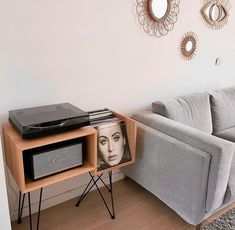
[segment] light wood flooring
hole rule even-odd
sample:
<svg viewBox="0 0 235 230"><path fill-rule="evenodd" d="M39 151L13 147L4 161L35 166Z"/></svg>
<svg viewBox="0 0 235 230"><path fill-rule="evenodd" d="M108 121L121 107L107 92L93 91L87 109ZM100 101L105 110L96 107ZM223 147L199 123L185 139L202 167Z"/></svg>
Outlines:
<svg viewBox="0 0 235 230"><path fill-rule="evenodd" d="M113 184L115 210L116 218L112 221L97 191L91 191L78 207L74 207L77 199L73 199L48 209L42 211L41 213L40 230L74 230L78 229L87 230L104 230L108 229L115 230L187 230L194 230L193 226L188 224L173 211L162 202L146 190L130 179L119 181ZM21 224L12 223L12 230L24 230L29 229L29 218L26 216ZM207 224L215 218L225 212L230 208L235 205L233 204L204 222L204 224ZM109 194L104 187L101 189L106 199L109 199ZM36 224L36 215L33 215L33 223Z"/></svg>

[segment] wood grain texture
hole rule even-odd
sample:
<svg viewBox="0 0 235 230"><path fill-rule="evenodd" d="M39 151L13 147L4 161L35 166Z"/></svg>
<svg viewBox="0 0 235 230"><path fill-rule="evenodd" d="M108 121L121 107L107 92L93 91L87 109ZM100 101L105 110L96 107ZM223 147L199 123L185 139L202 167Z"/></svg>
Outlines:
<svg viewBox="0 0 235 230"><path fill-rule="evenodd" d="M139 185L134 182L129 178L126 182L124 179L113 184L114 192L114 201L116 217L114 220L111 219L100 198L96 190L90 192L82 202L79 207L74 207L77 199L73 199L48 209L42 211L41 216L40 230L71 230L75 229L92 230L103 230L105 229L120 230L194 230L195 227L187 223L171 209L152 194ZM12 230L23 230L28 229L29 218L27 217L23 219L23 224L12 223ZM227 209L235 206L235 203L206 220L204 224L207 224L219 215L222 215ZM109 194L104 187L100 189L109 203ZM36 223L36 213L33 216L34 223Z"/></svg>
<svg viewBox="0 0 235 230"><path fill-rule="evenodd" d="M7 166L15 179L18 186L20 190L24 193L62 181L85 173L90 172L95 170L96 166L96 161L97 152L96 148L97 142L97 131L93 128L89 126L74 130L53 135L38 138L30 140L20 138L20 136L10 124L5 124L7 125L3 125L3 139ZM24 171L23 155L25 150L47 145L77 138L81 137L85 137L87 146L86 147L87 151L83 166L78 167L44 178L34 181L28 178Z"/></svg>
<svg viewBox="0 0 235 230"><path fill-rule="evenodd" d="M31 140L29 139L22 139L21 137L16 131L10 124L6 124L4 125L3 126L3 132L8 134L7 135L11 138L9 139L16 145L18 149L23 150L34 148L41 146L48 145L50 144L68 140L72 139L86 136L91 135L96 133L96 130L90 126L86 126L81 128L70 131L60 133L37 138Z"/></svg>
<svg viewBox="0 0 235 230"><path fill-rule="evenodd" d="M34 139L31 140L23 139L21 137L14 129L10 124L7 124L2 127L3 131L3 135L4 147L6 158L6 162L9 169L16 181L20 190L24 193L33 191L40 188L83 174L89 172L93 172L93 174L97 174L97 130L91 127L84 127L79 129ZM24 154L27 154L25 150L31 149L56 143L77 138L85 136L86 150L86 154L84 158L84 165L62 172L34 181L30 179L25 171L24 166ZM116 166L112 167L112 170L118 169L121 167L126 166L135 162L136 144L136 139L137 127L135 121L125 116L117 114L119 115L116 115L125 121L129 144L132 160ZM69 226L68 230L69 229L76 229L77 226L71 224L66 222L64 227L60 224L54 223L55 229L64 229ZM106 171L110 171L110 168L98 173L105 173ZM23 229L28 228L22 224L17 226L23 227ZM65 216L69 213L67 212L61 216ZM51 223L50 219L48 219L47 223ZM45 229L49 229L51 227L46 226ZM84 217L85 221L90 221L88 220Z"/></svg>
<svg viewBox="0 0 235 230"><path fill-rule="evenodd" d="M22 191L25 189L24 176L23 164L22 151L18 149L16 143L12 140L17 140L18 136L18 134L14 132L12 132L13 127L6 125L4 125L3 128L3 138L4 150L6 161L6 163L11 173L15 179L17 184L22 190ZM9 129L9 133L8 131Z"/></svg>
<svg viewBox="0 0 235 230"><path fill-rule="evenodd" d="M18 186L20 190L24 193L62 181L91 171L95 175L105 173L111 170L115 170L133 163L135 162L136 146L137 125L135 121L128 117L114 112L116 116L125 121L129 144L132 160L115 166L101 171L97 172L97 130L90 126L83 127L75 130L60 133L43 137L37 138L31 140L23 139L10 124L6 124L2 126L3 132L4 146L6 158L6 162L9 169L15 179ZM31 180L25 175L24 168L23 155L25 150L48 145L73 139L81 137L85 137L86 141L86 154L84 158L84 165L79 167L75 168L44 178L40 179L36 181Z"/></svg>
<svg viewBox="0 0 235 230"><path fill-rule="evenodd" d="M101 230L107 229L120 230L126 229L131 230L141 229L146 230L151 229L164 229L168 230L172 229L177 230L191 226L186 223L176 214L158 199L133 181L129 179L126 181L122 180L113 184L114 194L114 201L116 218L112 221L97 191L95 190L89 193L85 199L82 202L79 207L74 207L77 199L73 199L64 203L42 211L41 216L40 230L64 230L81 229L86 230L90 229ZM29 218L27 217L23 219L23 223L19 225L16 222L12 223L12 230L22 230L28 228ZM109 194L105 188L101 189L110 206ZM33 218L34 223L36 223L36 216L34 213Z"/></svg>

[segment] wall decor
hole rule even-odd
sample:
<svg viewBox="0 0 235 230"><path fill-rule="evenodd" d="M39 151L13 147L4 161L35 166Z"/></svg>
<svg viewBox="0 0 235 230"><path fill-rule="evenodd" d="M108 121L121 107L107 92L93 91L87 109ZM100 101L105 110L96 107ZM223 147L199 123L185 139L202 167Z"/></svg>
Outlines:
<svg viewBox="0 0 235 230"><path fill-rule="evenodd" d="M206 24L209 28L216 29L220 29L225 25L227 24L229 15L229 11L231 7L229 1L225 0L204 0L204 5L201 10L201 13Z"/></svg>
<svg viewBox="0 0 235 230"><path fill-rule="evenodd" d="M195 33L193 32L187 32L183 37L181 41L180 47L181 55L183 59L188 60L192 59L195 55L197 48L197 37Z"/></svg>
<svg viewBox="0 0 235 230"><path fill-rule="evenodd" d="M139 23L142 25L145 32L152 36L160 37L165 35L174 28L174 24L177 22L179 10L179 4L180 0L137 0L136 13L137 11L138 19Z"/></svg>

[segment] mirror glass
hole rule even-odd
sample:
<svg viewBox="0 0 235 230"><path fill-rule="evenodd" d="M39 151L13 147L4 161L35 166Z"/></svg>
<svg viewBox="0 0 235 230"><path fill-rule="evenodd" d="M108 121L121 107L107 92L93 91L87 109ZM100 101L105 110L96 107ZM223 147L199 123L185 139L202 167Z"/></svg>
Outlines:
<svg viewBox="0 0 235 230"><path fill-rule="evenodd" d="M168 0L151 0L150 3L150 7L152 12L155 17L159 19L163 17L166 14L168 6Z"/></svg>
<svg viewBox="0 0 235 230"><path fill-rule="evenodd" d="M212 21L217 22L215 21L219 20L220 14L220 9L218 5L217 4L213 4L209 9L209 17Z"/></svg>
<svg viewBox="0 0 235 230"><path fill-rule="evenodd" d="M193 45L192 41L188 41L186 44L185 48L187 52L190 52L192 50L193 46Z"/></svg>

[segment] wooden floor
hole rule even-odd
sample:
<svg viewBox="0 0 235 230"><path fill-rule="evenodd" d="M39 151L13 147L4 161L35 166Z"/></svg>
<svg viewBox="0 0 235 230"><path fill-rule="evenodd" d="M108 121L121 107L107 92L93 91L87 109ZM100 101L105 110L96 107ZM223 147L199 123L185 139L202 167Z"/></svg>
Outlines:
<svg viewBox="0 0 235 230"><path fill-rule="evenodd" d="M87 230L102 230L106 229L119 230L194 230L194 227L188 224L162 202L150 193L134 182L129 179L127 181L123 180L117 182L113 184L114 194L114 200L116 216L114 220L111 219L97 191L90 192L80 205L80 207L75 207L76 199L71 200L43 211L41 213L40 230L74 230L78 229ZM29 229L29 218L25 217L22 224L17 224L16 222L12 223L12 230L24 230ZM107 200L109 198L109 194L105 188L102 188L102 191ZM213 217L204 222L206 224L214 219ZM33 215L33 222L36 223L36 215ZM215 218L222 213L213 216ZM226 212L230 207L223 211Z"/></svg>

